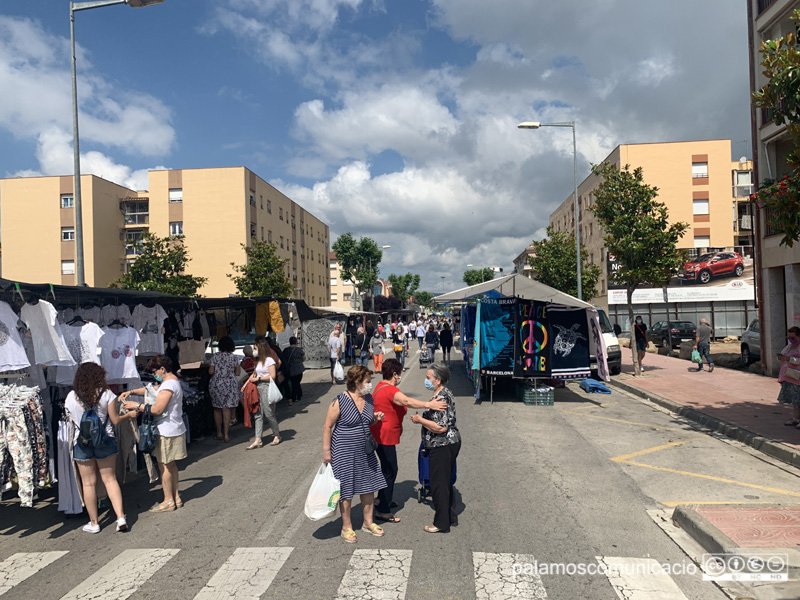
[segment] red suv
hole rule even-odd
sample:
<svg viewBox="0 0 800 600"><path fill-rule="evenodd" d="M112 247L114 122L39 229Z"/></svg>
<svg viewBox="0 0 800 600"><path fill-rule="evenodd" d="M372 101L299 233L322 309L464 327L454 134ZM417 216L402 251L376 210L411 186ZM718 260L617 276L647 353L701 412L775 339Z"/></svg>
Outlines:
<svg viewBox="0 0 800 600"><path fill-rule="evenodd" d="M741 277L744 271L744 265L741 256L736 252L725 252L709 253L702 255L695 260L685 264L685 268L683 272L679 273L678 277L686 280L699 282L703 284L709 283L713 277L730 274Z"/></svg>

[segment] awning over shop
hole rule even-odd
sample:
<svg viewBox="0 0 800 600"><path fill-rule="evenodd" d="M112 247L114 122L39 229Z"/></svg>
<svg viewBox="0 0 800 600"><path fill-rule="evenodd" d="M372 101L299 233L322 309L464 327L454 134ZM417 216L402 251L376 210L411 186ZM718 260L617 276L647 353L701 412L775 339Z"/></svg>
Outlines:
<svg viewBox="0 0 800 600"><path fill-rule="evenodd" d="M493 280L459 289L436 297L432 300L437 304L444 304L469 300L469 299L486 295L493 298L506 297L514 297L545 302L549 302L576 307L591 307L592 305L537 281L520 274L511 274Z"/></svg>

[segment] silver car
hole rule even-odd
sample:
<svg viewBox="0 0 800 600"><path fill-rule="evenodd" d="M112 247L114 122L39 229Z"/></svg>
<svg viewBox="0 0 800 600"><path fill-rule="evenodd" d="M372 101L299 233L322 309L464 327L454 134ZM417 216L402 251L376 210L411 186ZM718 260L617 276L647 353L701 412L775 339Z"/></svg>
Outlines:
<svg viewBox="0 0 800 600"><path fill-rule="evenodd" d="M760 336L760 326L759 319L755 318L751 322L741 337L741 357L742 365L746 367L761 359Z"/></svg>

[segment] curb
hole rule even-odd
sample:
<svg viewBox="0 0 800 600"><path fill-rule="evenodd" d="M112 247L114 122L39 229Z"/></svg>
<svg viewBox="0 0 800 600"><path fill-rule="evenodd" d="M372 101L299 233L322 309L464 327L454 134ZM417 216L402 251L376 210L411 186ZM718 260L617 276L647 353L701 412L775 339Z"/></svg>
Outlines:
<svg viewBox="0 0 800 600"><path fill-rule="evenodd" d="M625 382L612 379L611 385L638 397L652 402L678 415L686 418L705 427L750 446L776 459L796 467L800 467L800 452L788 446L769 439L743 428L731 424L671 400L644 390Z"/></svg>

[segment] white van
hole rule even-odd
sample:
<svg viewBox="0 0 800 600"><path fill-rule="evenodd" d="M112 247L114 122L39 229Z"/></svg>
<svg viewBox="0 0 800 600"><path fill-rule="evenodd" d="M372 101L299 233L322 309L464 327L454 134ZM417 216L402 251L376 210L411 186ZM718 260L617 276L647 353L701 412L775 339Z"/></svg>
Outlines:
<svg viewBox="0 0 800 600"><path fill-rule="evenodd" d="M621 373L622 359L622 354L618 339L615 333L608 317L604 309L599 307L593 307L598 311L600 324L607 351L607 364L611 375L617 375ZM596 356L591 357L592 370L596 373Z"/></svg>

